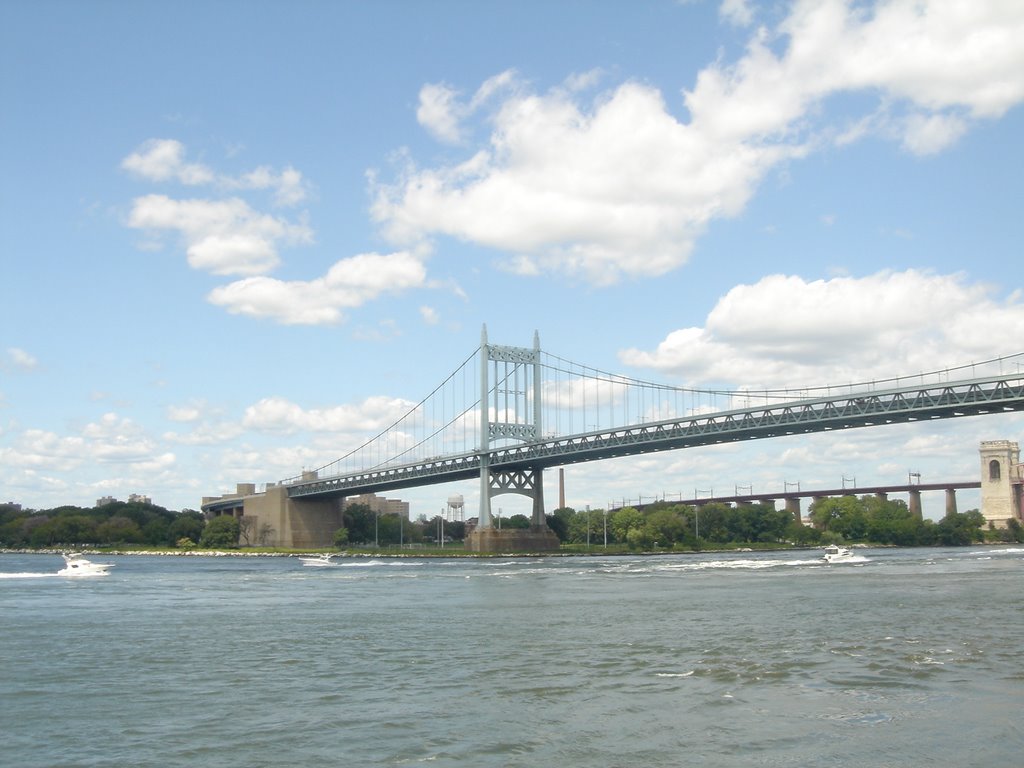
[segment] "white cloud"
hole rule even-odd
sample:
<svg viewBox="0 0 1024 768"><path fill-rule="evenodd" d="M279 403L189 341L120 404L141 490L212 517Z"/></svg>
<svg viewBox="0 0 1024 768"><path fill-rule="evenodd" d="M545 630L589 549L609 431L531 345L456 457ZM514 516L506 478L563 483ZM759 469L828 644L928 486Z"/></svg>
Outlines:
<svg viewBox="0 0 1024 768"><path fill-rule="evenodd" d="M140 178L158 182L175 180L185 185L197 185L208 184L214 181L215 175L211 170L200 164L184 162L185 148L181 142L168 139L150 139L122 161L121 167Z"/></svg>
<svg viewBox="0 0 1024 768"><path fill-rule="evenodd" d="M723 384L754 388L856 382L994 358L1019 351L1007 346L1007 340L1024 336L1024 305L1017 296L1000 302L989 285L966 283L963 275L938 275L911 270L903 272L883 272L863 278L842 277L808 282L799 277L772 275L752 285L738 285L720 299L702 326L674 330L653 351L625 350L619 357L626 364L670 373L690 385Z"/></svg>
<svg viewBox="0 0 1024 768"><path fill-rule="evenodd" d="M545 94L531 93L508 72L487 83L467 103L448 85L424 85L418 117L425 128L444 141L463 141L471 134L468 120L494 101L488 143L469 149L463 162L432 168L409 167L394 183L377 185L372 214L390 238L403 245L440 235L471 242L509 254L506 268L521 274L563 273L605 285L626 277L658 276L682 265L711 221L740 213L767 172L832 140L842 145L872 133L895 138L910 152L928 155L950 146L979 119L998 118L1024 98L1024 4L894 0L869 6L840 0L801 0L777 29L754 31L744 55L734 63L717 62L706 67L683 97L690 122L677 120L656 88L628 82L588 103L574 89L558 87ZM823 105L828 96L852 92L877 96L868 116L843 116L839 125ZM720 9L730 20L747 21L748 4L728 1Z"/></svg>
<svg viewBox="0 0 1024 768"><path fill-rule="evenodd" d="M363 254L341 260L334 264L324 277L308 281L284 281L266 277L251 277L214 289L208 296L210 303L224 307L233 314L272 318L285 324L332 324L344 320L343 310L357 307L385 293L397 293L425 285L426 271L421 259L407 251L389 254Z"/></svg>
<svg viewBox="0 0 1024 768"><path fill-rule="evenodd" d="M968 123L957 115L911 115L906 119L903 140L903 146L915 155L935 154L954 144L968 129Z"/></svg>
<svg viewBox="0 0 1024 768"><path fill-rule="evenodd" d="M469 102L459 102L459 91L446 84L427 84L422 87L419 96L419 105L417 109L417 121L433 136L440 141L453 144L460 143L464 138L464 121L479 109L499 91L515 87L517 80L514 70L507 70L485 81L476 92Z"/></svg>
<svg viewBox="0 0 1024 768"><path fill-rule="evenodd" d="M737 26L748 26L753 22L754 12L748 0L722 0L719 10L719 16L728 22Z"/></svg>
<svg viewBox="0 0 1024 768"><path fill-rule="evenodd" d="M257 212L241 199L211 200L200 199L176 200L163 195L151 194L134 200L127 226L154 232L164 230L177 231L185 242L188 261L193 268L205 270L218 275L253 275L267 272L279 263L277 244L307 244L313 241L312 232L305 223L293 223Z"/></svg>
<svg viewBox="0 0 1024 768"><path fill-rule="evenodd" d="M7 358L9 366L22 371L30 371L35 370L38 366L38 360L33 356L21 348L15 347L9 347L7 350Z"/></svg>
<svg viewBox="0 0 1024 768"><path fill-rule="evenodd" d="M457 92L445 84L427 84L422 87L419 96L419 105L417 111L417 120L425 128L438 140L451 143L457 143L461 137L459 126L460 118L457 112Z"/></svg>
<svg viewBox="0 0 1024 768"><path fill-rule="evenodd" d="M175 181L189 186L208 185L227 190L274 190L276 204L284 206L292 206L304 201L307 196L305 183L300 172L289 166L279 173L266 166L261 166L251 171L235 176L217 173L203 164L185 162L186 147L180 142L172 139L150 139L123 160L120 167L142 179L157 182Z"/></svg>
<svg viewBox="0 0 1024 768"><path fill-rule="evenodd" d="M314 432L371 432L391 425L412 408L414 404L401 399L379 396L368 398L359 405L344 405L323 409L306 409L286 399L276 397L266 398L247 408L242 422L245 428L262 431L287 432L305 431Z"/></svg>

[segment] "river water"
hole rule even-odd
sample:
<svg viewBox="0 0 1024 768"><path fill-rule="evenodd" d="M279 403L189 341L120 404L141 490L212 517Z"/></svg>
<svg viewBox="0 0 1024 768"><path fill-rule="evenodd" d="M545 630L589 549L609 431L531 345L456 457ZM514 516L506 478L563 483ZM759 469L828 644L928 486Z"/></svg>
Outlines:
<svg viewBox="0 0 1024 768"><path fill-rule="evenodd" d="M559 768L805 766L1020 766L1024 761L1024 548L978 547L962 549L866 549L850 564L822 565L814 552L712 554L636 557L344 560L338 568L307 568L293 558L177 557L93 557L117 564L109 576L78 580L55 576L63 561L52 555L0 554L0 762L9 767L150 766L555 766Z"/></svg>

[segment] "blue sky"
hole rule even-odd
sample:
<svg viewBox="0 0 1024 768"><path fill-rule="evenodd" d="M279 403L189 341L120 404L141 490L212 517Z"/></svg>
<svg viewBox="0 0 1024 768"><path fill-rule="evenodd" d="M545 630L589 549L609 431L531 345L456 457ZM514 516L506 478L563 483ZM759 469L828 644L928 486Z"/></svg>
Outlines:
<svg viewBox="0 0 1024 768"><path fill-rule="evenodd" d="M198 508L202 496L231 492L237 482L272 482L337 458L374 431L386 410L419 400L473 352L485 322L493 343L529 346L537 329L544 350L599 368L680 385L799 386L866 380L983 360L1024 350L1020 201L1024 196L1024 5L1011 2L517 2L12 2L0 4L0 244L5 310L0 332L0 500L41 508L140 493L171 509ZM1004 416L724 446L568 468L566 503L602 507L611 500L705 488L835 487L845 475L864 485L977 477L980 439L1021 439L1022 419ZM476 483L403 492L415 515L436 513L453 492L475 507ZM549 507L558 497L554 472L546 478ZM519 512L517 497L499 497L494 505ZM926 514L941 514L942 499L926 500Z"/></svg>

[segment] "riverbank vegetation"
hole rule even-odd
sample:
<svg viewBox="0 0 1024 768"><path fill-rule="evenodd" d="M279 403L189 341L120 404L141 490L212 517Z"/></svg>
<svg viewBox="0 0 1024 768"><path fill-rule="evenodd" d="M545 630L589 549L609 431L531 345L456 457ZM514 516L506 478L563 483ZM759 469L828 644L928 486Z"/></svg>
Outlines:
<svg viewBox="0 0 1024 768"><path fill-rule="evenodd" d="M872 495L819 499L811 505L805 524L799 523L789 513L770 504L731 505L710 503L699 508L666 502L645 505L642 509L627 507L611 511L597 510L579 512L570 508L556 510L548 522L563 541L573 545L603 545L605 541L634 550L694 550L742 545L757 547L786 545L811 546L835 543L858 543L895 546L964 545L985 541L1023 542L1021 525L1014 519L1007 528L997 529L988 525L979 510L948 514L938 522L916 518L903 500L884 500Z"/></svg>
<svg viewBox="0 0 1024 768"><path fill-rule="evenodd" d="M812 504L803 523L799 523L788 513L769 504L740 505L710 504L699 508L665 502L610 510L578 511L567 506L546 517L548 525L559 537L564 553L698 551L706 549L804 547L833 543L908 546L953 546L984 542L1024 542L1024 530L1015 519L1005 528L993 528L977 510L949 514L939 521L917 519L903 501L853 495L820 499ZM47 510L23 509L15 505L0 504L0 547L18 549L68 547L200 549L241 549L282 552L266 545L269 531L255 531L243 520L225 516L206 521L199 511L187 509L175 512L153 504L117 501L92 508L65 506ZM439 517L410 521L397 514L376 514L367 505L354 504L344 510L344 526L334 534L334 549L356 552L396 552L454 555L464 551L462 545L468 525ZM529 528L530 520L522 514L501 519L503 528Z"/></svg>

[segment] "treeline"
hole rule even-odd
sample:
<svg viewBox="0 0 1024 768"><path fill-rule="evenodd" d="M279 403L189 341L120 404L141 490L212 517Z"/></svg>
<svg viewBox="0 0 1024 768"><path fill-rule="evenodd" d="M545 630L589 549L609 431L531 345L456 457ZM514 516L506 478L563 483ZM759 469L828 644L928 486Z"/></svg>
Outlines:
<svg viewBox="0 0 1024 768"><path fill-rule="evenodd" d="M978 510L950 514L937 522L916 518L903 500L883 500L873 496L850 496L824 499L814 502L808 511L809 525L798 523L789 513L770 504L737 505L709 504L699 508L667 502L646 505L641 509L626 507L611 511L599 510L579 512L571 508L558 509L546 520L562 541L573 544L601 545L605 542L638 550L667 549L697 550L710 545L789 544L808 546L832 543L869 543L905 546L964 545L985 540L1024 542L1024 532L1015 519L1004 529L992 529Z"/></svg>
<svg viewBox="0 0 1024 768"><path fill-rule="evenodd" d="M1005 528L993 529L977 510L950 514L937 522L916 518L903 501L851 496L826 498L812 503L807 515L809 525L796 522L790 514L769 504L691 506L661 502L638 508L580 511L565 507L547 516L547 524L565 544L599 546L605 544L638 551L665 550L698 550L719 545L780 544L811 546L832 543L868 543L900 546L963 545L984 541L1024 542L1024 530L1015 519ZM0 504L0 547L21 548L134 545L187 548L195 546L217 548L266 545L275 532L267 526L255 531L249 519L221 516L207 522L199 511L186 509L176 513L156 505L134 502L116 502L92 508L65 506L47 510L24 510L10 504ZM388 547L403 544L434 544L465 539L466 524L434 518L411 521L397 514L376 514L367 505L355 504L343 510L343 527L336 532L333 543L341 548L351 545ZM504 528L528 528L531 520L520 514L501 519Z"/></svg>
<svg viewBox="0 0 1024 768"><path fill-rule="evenodd" d="M344 508L342 515L344 527L335 532L334 543L339 547L350 545L362 545L395 546L409 544L439 544L443 541L462 541L466 533L465 522L444 521L440 516L412 521L399 514L377 514L366 504L353 504Z"/></svg>
<svg viewBox="0 0 1024 768"><path fill-rule="evenodd" d="M170 511L160 506L138 502L115 502L91 508L64 506L46 510L25 510L9 504L0 504L0 546L12 548L42 548L63 545L94 545L139 544L155 546L185 546L187 541L193 545L201 544L206 523L201 513L194 510Z"/></svg>

